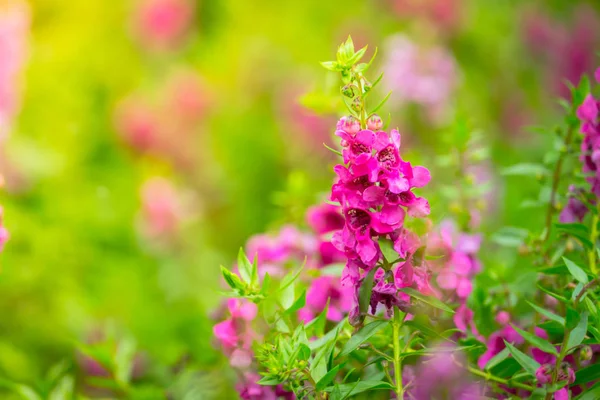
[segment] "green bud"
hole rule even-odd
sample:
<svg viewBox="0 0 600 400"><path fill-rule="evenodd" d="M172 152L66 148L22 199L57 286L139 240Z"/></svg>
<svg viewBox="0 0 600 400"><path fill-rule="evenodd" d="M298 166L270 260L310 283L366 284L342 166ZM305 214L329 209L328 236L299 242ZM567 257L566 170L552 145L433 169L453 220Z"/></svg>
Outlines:
<svg viewBox="0 0 600 400"><path fill-rule="evenodd" d="M352 101L351 108L353 111L360 112L362 109L362 101L360 97L357 97Z"/></svg>
<svg viewBox="0 0 600 400"><path fill-rule="evenodd" d="M342 89L342 94L346 97L354 99L356 97L360 95L360 93L359 89L356 85L352 84L346 84Z"/></svg>

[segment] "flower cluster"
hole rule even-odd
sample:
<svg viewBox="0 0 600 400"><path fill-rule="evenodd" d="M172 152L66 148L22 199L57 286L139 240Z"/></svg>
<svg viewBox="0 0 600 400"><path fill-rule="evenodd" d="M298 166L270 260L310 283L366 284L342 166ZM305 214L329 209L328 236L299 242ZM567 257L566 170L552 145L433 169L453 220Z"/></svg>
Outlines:
<svg viewBox="0 0 600 400"><path fill-rule="evenodd" d="M589 94L576 112L581 124L581 131L583 134L580 159L583 165L583 172L586 176L587 182L591 185L592 201L595 203L600 195L600 101ZM560 221L564 223L569 223L583 220L588 210L583 200L587 191L572 184L569 188L569 199L567 205L562 211L560 217ZM597 68L595 75L596 80L600 83L600 68Z"/></svg>
<svg viewBox="0 0 600 400"><path fill-rule="evenodd" d="M414 167L400 157L400 135L396 129L388 133L382 130L382 120L374 114L369 120L366 129L362 129L357 119L351 116L342 118L337 125L336 135L342 139L344 165L336 165L334 169L338 178L332 188L331 199L341 204L345 222L344 227L333 235L332 243L348 257L342 280L344 284L359 288L364 274L381 265L389 267L381 250L380 241L388 239L393 243L393 247L403 264L396 266L392 276L383 269L375 272L375 284L373 288L372 306L373 312L377 303L383 303L389 311L392 306L401 304L407 300L397 295L398 288L415 285L419 290L428 291L428 279L426 271L412 264L410 258L420 246L419 238L404 228L404 221L407 215L411 217L426 217L429 213L429 203L425 198L416 196L412 190L426 185L430 179L429 170L420 166ZM356 317L358 303L351 316Z"/></svg>
<svg viewBox="0 0 600 400"><path fill-rule="evenodd" d="M452 54L442 47L423 48L406 37L398 34L389 38L386 43L387 56L384 68L384 79L393 92L390 100L399 106L409 103L413 103L423 107L429 118L436 122L441 122L448 109L449 100L458 85L458 68Z"/></svg>

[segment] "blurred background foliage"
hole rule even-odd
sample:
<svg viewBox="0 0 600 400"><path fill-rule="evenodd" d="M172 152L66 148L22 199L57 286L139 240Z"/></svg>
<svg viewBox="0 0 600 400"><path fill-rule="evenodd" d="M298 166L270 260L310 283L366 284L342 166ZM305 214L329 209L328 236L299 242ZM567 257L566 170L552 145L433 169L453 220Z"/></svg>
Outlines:
<svg viewBox="0 0 600 400"><path fill-rule="evenodd" d="M0 148L0 167L6 183L0 197L11 238L0 258L0 377L29 384L42 381L55 363L65 359L78 365L87 345L114 337L134 337L145 367L182 399L211 382L214 398L222 398L223 377L207 379L226 365L213 346L211 311L220 304L219 264L229 265L249 236L288 223L303 224L305 207L324 199L332 178L333 157L321 143L332 145L336 118L343 114L336 79L317 63L331 58L340 42L351 34L357 46L369 44L368 58L378 46L374 70L387 72L375 98L395 90L380 115L402 130L405 153L412 162L429 166L434 180L427 192L435 223L443 218L449 205L442 199L455 178L440 164L461 129L476 130L489 150L486 173L493 188L488 211L482 218L487 236L503 226L539 226L544 211L522 201L539 194L539 186L525 178L500 176L499 170L518 161L537 162L553 142L553 127L563 119L557 97L566 95L564 79L576 83L598 63L594 53L600 43L600 6L594 1L439 0L301 1L176 0L98 1L31 0L28 5L30 26L26 63L20 76L21 108L12 125L9 139ZM483 258L488 272L480 280L483 286L506 279L516 294L528 288L525 275L513 277L519 261L499 250ZM408 102L400 97L415 70L440 75L423 91L440 99ZM405 65L409 53L395 54L398 35L417 50L412 69ZM426 60L429 49L437 49L443 59ZM438 68L447 62L452 71Z"/></svg>

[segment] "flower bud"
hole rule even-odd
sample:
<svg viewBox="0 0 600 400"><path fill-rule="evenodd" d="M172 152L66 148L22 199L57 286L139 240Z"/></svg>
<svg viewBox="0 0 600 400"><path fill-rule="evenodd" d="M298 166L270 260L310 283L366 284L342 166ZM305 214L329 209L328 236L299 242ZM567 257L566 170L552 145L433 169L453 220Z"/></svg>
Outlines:
<svg viewBox="0 0 600 400"><path fill-rule="evenodd" d="M558 382L567 380L568 384L572 384L575 380L575 373L571 366L568 362L563 362L559 371L558 376Z"/></svg>
<svg viewBox="0 0 600 400"><path fill-rule="evenodd" d="M362 100L358 97L352 101L351 108L353 111L360 112L362 109Z"/></svg>
<svg viewBox="0 0 600 400"><path fill-rule="evenodd" d="M354 99L356 97L360 95L360 93L359 89L356 85L352 84L346 84L342 89L342 94L346 97Z"/></svg>
<svg viewBox="0 0 600 400"><path fill-rule="evenodd" d="M580 351L580 361L582 362L586 362L591 360L593 355L593 351L591 347L589 346L583 346Z"/></svg>
<svg viewBox="0 0 600 400"><path fill-rule="evenodd" d="M345 116L347 117L342 117L339 121L337 125L337 129L342 130L351 135L354 135L361 129L359 120L353 116Z"/></svg>
<svg viewBox="0 0 600 400"><path fill-rule="evenodd" d="M383 126L383 122L381 118L381 117L376 114L374 114L368 119L367 124L368 129L372 130L373 131L379 131Z"/></svg>

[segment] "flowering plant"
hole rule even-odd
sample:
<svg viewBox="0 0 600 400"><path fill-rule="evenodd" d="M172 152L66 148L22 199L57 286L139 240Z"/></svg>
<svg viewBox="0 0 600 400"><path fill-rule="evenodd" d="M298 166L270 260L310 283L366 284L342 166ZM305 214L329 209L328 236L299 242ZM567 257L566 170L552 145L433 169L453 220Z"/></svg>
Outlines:
<svg viewBox="0 0 600 400"><path fill-rule="evenodd" d="M596 306L598 230L596 136L600 135L600 103L592 97L588 80L573 90L573 103L563 103L568 112L565 129L557 134L562 144L546 157L546 165L518 164L504 170L505 176L551 175L546 225L540 234L505 227L491 238L499 253L508 251L501 246L513 246L535 266L536 292L529 298L517 298L508 290L485 293L477 287L477 279L489 279L477 254L486 244L478 228L492 202L484 177L489 175L484 162L488 153L479 136L459 120L452 134L451 155L440 158L439 165L454 173L455 187L438 186L444 200L436 212L453 216L435 224L430 216L430 203L419 193L431 180L429 169L412 164L401 156L401 134L395 129L387 130L377 112L388 97L372 109L367 102L381 78L371 81L364 75L374 61L360 63L368 48L356 50L350 38L338 48L337 60L322 63L325 68L341 74L341 93L349 114L338 121L335 131L342 151L327 147L340 156L329 201L308 211L309 233L288 225L276 236L259 236L250 240L245 251L255 259L251 262L242 250L233 270L222 268L223 277L232 291L213 333L239 376L237 390L243 399L305 398L310 399L344 399L370 393L381 398L432 399L537 398L551 399L592 398L600 389L596 383L600 369L595 360L600 338L598 311ZM566 164L574 171L566 205L556 221ZM574 146L581 140L581 153L575 158ZM581 172L577 172L576 159L582 162Z"/></svg>

